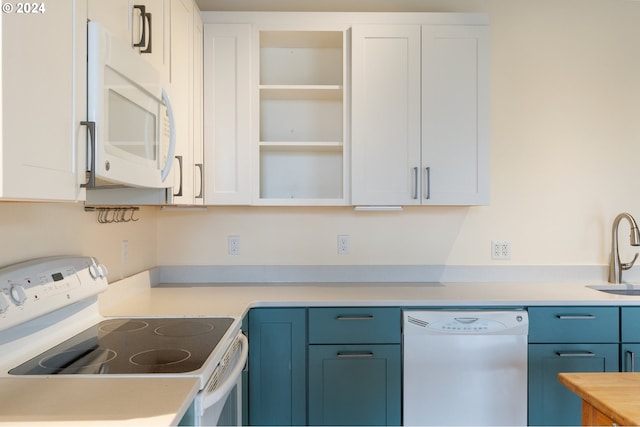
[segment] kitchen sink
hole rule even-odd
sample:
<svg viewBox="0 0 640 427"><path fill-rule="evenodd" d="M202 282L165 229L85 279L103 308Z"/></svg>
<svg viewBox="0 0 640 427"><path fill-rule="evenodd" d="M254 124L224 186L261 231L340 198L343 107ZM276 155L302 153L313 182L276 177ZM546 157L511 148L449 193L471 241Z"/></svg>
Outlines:
<svg viewBox="0 0 640 427"><path fill-rule="evenodd" d="M587 287L598 291L616 295L635 296L640 296L640 285L624 284L617 285L599 285L587 286Z"/></svg>

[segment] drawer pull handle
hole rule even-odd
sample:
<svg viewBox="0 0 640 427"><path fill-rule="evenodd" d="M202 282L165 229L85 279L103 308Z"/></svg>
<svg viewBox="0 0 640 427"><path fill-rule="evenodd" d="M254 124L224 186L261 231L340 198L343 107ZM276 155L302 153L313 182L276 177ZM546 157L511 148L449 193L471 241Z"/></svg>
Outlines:
<svg viewBox="0 0 640 427"><path fill-rule="evenodd" d="M374 357L374 353L372 352L338 352L337 355L338 358L370 358Z"/></svg>
<svg viewBox="0 0 640 427"><path fill-rule="evenodd" d="M630 362L630 369L626 369L626 372L635 372L635 353L632 351L627 350L626 352L626 356L625 363L628 359ZM624 363L627 367L629 364Z"/></svg>
<svg viewBox="0 0 640 427"><path fill-rule="evenodd" d="M335 318L340 321L361 320L373 320L376 318L372 315L339 315Z"/></svg>
<svg viewBox="0 0 640 427"><path fill-rule="evenodd" d="M557 315L556 317L561 320L591 320L596 319L596 316L592 315Z"/></svg>
<svg viewBox="0 0 640 427"><path fill-rule="evenodd" d="M562 357L594 357L595 353L587 351L575 351L577 352L568 351L562 352L564 351L560 351L556 352L557 356Z"/></svg>

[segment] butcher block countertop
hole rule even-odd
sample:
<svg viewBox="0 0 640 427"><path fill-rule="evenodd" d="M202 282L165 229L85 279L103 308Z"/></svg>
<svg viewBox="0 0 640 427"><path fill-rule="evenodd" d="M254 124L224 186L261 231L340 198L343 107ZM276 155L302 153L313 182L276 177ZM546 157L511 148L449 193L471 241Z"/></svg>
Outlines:
<svg viewBox="0 0 640 427"><path fill-rule="evenodd" d="M559 381L576 394L583 400L583 425L612 425L635 426L640 425L640 373L612 373L559 373Z"/></svg>

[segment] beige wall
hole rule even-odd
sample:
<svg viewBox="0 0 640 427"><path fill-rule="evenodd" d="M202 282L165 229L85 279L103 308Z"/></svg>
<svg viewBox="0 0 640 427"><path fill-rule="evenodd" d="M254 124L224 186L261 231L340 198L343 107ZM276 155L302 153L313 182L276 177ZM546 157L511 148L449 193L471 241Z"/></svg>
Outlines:
<svg viewBox="0 0 640 427"><path fill-rule="evenodd" d="M206 213L159 213L158 260L160 264L430 264L469 265L500 264L525 265L598 265L607 263L611 222L617 213L628 210L640 220L640 197L636 197L640 170L640 1L624 0L385 0L268 1L210 0L210 5L220 10L252 9L252 5L271 5L271 9L352 11L369 10L485 12L491 16L491 116L492 164L491 207L460 208L408 208L402 213L358 213L349 208L212 208ZM490 246L491 239L511 240L513 256L511 261L491 261ZM336 254L336 234L351 235L351 255L341 257ZM241 255L229 256L226 252L226 237L231 234L241 235ZM621 227L621 237L628 235Z"/></svg>
<svg viewBox="0 0 640 427"><path fill-rule="evenodd" d="M350 208L211 208L207 211L165 211L143 208L139 223L98 225L95 214L84 212L82 204L0 203L0 266L47 254L75 253L96 256L109 267L111 281L158 264L254 265L259 264L332 264L565 265L601 265L607 262L611 221L620 211L629 211L640 220L640 199L637 195L640 167L640 1L626 0L387 0L322 0L326 10L359 10L367 5L376 10L488 12L491 20L491 100L492 166L491 207L452 208L408 208L399 213L355 212ZM490 240L512 240L512 261L490 261ZM336 255L336 235L351 235L351 255ZM241 235L241 255L227 256L227 235ZM123 240L129 240L129 263L123 266L119 249ZM241 0L213 1L218 7L251 5ZM311 1L296 1L303 6Z"/></svg>
<svg viewBox="0 0 640 427"><path fill-rule="evenodd" d="M156 208L145 208L137 215L139 221L132 223L108 224L98 224L96 213L84 211L84 205L71 203L24 203L2 202L0 206L0 266L44 256L71 255L80 255L95 256L108 267L110 282L156 265ZM129 247L128 263L124 264L121 255L122 240L127 240Z"/></svg>

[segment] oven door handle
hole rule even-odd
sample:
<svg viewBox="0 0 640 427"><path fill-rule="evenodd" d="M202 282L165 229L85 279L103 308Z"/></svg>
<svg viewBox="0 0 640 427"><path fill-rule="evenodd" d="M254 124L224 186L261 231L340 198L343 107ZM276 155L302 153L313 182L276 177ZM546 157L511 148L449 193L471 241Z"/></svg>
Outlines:
<svg viewBox="0 0 640 427"><path fill-rule="evenodd" d="M241 353L239 358L224 382L215 390L208 394L204 394L202 398L202 410L204 411L218 402L224 399L236 384L246 363L248 355L248 341L245 335L240 333L239 338L241 346Z"/></svg>

